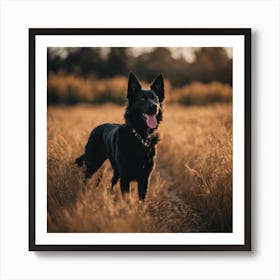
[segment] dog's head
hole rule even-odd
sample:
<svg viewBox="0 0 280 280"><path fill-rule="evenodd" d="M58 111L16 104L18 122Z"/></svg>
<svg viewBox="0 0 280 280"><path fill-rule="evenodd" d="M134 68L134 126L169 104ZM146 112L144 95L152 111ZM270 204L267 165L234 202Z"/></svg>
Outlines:
<svg viewBox="0 0 280 280"><path fill-rule="evenodd" d="M131 72L129 75L127 96L128 100L128 104L127 109L125 116L127 123L131 124L134 128L139 130L145 131L149 129L153 130L157 128L159 123L162 119L162 103L164 99L164 84L163 75L161 74L155 79L150 87L150 90L142 90L142 87L139 82L135 75Z"/></svg>

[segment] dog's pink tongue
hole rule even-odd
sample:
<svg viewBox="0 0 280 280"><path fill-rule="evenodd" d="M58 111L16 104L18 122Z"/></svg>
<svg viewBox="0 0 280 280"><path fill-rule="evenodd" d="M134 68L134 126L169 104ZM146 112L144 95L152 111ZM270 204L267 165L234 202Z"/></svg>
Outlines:
<svg viewBox="0 0 280 280"><path fill-rule="evenodd" d="M156 128L157 124L157 122L156 115L149 115L145 114L146 120L146 124L147 122L148 127L154 129L152 128Z"/></svg>

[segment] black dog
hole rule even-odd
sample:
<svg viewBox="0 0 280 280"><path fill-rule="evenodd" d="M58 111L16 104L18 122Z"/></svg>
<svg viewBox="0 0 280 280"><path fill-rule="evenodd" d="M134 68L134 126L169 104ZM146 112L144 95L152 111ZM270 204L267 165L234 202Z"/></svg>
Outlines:
<svg viewBox="0 0 280 280"><path fill-rule="evenodd" d="M152 84L150 90L143 90L134 74L130 72L129 76L127 97L128 99L128 105L125 114L125 124L114 124L106 123L95 128L90 135L83 155L76 159L76 163L81 167L85 162L86 168L86 178L90 178L93 173L100 167L107 158L109 159L113 169L112 188L120 178L120 185L122 194L129 192L129 186L130 182L136 180L138 183L138 189L139 199L144 200L147 189L149 176L153 167L155 152L155 147L158 141L158 135L154 132L162 119L162 103L164 99L164 85L163 76L159 75Z"/></svg>

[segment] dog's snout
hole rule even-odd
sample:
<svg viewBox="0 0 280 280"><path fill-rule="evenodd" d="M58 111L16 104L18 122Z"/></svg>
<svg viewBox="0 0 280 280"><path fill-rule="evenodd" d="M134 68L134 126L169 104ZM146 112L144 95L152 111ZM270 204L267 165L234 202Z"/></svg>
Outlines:
<svg viewBox="0 0 280 280"><path fill-rule="evenodd" d="M157 109L157 105L156 104L152 104L151 108L152 108L153 111L156 111Z"/></svg>
<svg viewBox="0 0 280 280"><path fill-rule="evenodd" d="M158 112L158 105L156 103L152 103L150 107L150 113L155 114L159 113Z"/></svg>

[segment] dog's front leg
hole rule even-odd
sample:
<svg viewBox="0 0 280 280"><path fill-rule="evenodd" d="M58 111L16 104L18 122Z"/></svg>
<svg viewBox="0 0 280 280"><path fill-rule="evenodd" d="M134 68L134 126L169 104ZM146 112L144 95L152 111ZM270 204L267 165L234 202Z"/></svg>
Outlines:
<svg viewBox="0 0 280 280"><path fill-rule="evenodd" d="M145 178L138 181L138 195L140 200L144 201L145 199L146 194L148 185L148 180L149 179Z"/></svg>
<svg viewBox="0 0 280 280"><path fill-rule="evenodd" d="M120 180L120 184L122 195L127 194L125 193L129 193L129 187L130 181L126 178L122 178L121 176Z"/></svg>

